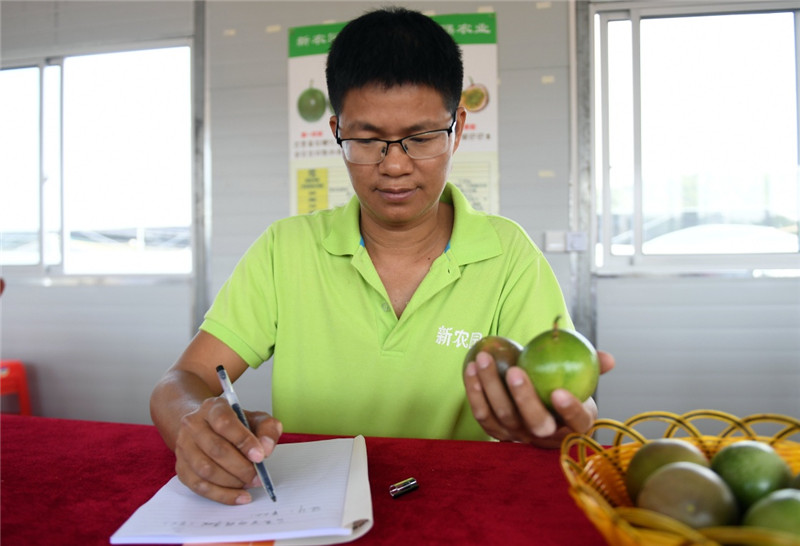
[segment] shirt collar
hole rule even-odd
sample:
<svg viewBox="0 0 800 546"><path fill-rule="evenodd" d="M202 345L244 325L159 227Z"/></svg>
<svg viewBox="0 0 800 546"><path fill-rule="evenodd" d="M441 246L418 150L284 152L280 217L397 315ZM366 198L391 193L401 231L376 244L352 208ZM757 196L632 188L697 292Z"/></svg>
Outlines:
<svg viewBox="0 0 800 546"><path fill-rule="evenodd" d="M453 184L448 182L442 195L441 201L452 203L454 210L454 224L450 244L451 255L457 264L462 265L487 259L502 254L502 247L500 239L486 213L477 211L472 207L464 194Z"/></svg>
<svg viewBox="0 0 800 546"><path fill-rule="evenodd" d="M502 246L496 231L491 224L487 214L475 210L464 195L454 184L447 182L439 201L454 205L454 223L452 235L446 252L450 252L453 259L460 265L487 259L502 253ZM353 196L347 204L336 211L322 244L327 251L335 255L354 255L363 243L360 231L360 206L357 197Z"/></svg>
<svg viewBox="0 0 800 546"><path fill-rule="evenodd" d="M324 248L333 255L354 255L361 244L362 238L360 232L360 206L357 196L353 196L346 205L335 210L331 221L328 227L328 232L322 242Z"/></svg>

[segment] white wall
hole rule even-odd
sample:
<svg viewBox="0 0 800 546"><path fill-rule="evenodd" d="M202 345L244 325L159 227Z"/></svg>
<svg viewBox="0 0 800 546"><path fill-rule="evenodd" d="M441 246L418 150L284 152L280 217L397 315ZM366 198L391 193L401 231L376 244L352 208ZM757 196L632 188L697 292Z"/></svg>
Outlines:
<svg viewBox="0 0 800 546"><path fill-rule="evenodd" d="M597 282L598 314L597 339L598 345L613 352L620 367L602 380L599 401L603 416L621 420L642 412L659 410L682 413L697 409L714 409L742 416L758 413L777 413L800 417L800 280L711 276L701 277L600 278Z"/></svg>
<svg viewBox="0 0 800 546"><path fill-rule="evenodd" d="M647 409L684 410L707 406L743 414L755 411L772 411L800 415L800 280L689 278L605 278L596 280L598 344L617 355L618 370L602 380L599 394L602 414L620 419ZM0 355L27 361L32 369L35 410L49 416L149 423L147 400L152 385L191 338L191 288L188 283L127 286L105 285L48 287L24 284L5 274L10 285L0 301ZM207 3L207 52L211 141L212 229L209 290L214 294L245 249L269 223L289 213L287 99L287 27L353 18L378 2L319 2L211 1ZM546 229L568 230L569 182L568 5L564 2L439 2L399 2L410 7L446 13L471 12L481 6L493 6L498 17L501 213L521 223L539 244ZM163 39L191 34L191 2L1 2L3 62L20 57L75 52L104 43L139 38ZM236 385L247 406L268 408L268 372L250 372ZM548 256L567 294L571 298L569 255L557 254ZM270 25L280 25L280 32L265 32ZM555 173L540 179L539 172Z"/></svg>
<svg viewBox="0 0 800 546"><path fill-rule="evenodd" d="M44 287L19 283L10 278L2 300L2 358L18 358L27 364L34 413L38 415L96 420L145 423L150 422L148 406L149 393L158 378L183 349L191 336L189 323L190 289L185 283L131 286L97 285Z"/></svg>

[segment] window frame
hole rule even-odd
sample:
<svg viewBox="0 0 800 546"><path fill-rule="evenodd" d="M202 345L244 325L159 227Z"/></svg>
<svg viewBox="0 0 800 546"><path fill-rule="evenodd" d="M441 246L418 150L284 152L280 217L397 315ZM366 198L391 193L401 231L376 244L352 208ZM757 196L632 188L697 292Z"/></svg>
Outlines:
<svg viewBox="0 0 800 546"><path fill-rule="evenodd" d="M798 133L800 133L800 5L796 2L778 0L755 3L749 0L745 2L728 2L724 4L657 2L594 2L589 11L590 76L591 144L591 239L595 242L592 266L593 273L601 275L648 273L694 274L707 272L734 271L757 272L769 275L800 275L800 253L684 254L655 255L642 253L643 225L643 195L641 125L640 48L639 25L644 18L768 13L773 12L794 12L797 119ZM612 222L609 166L608 39L608 24L619 21L629 21L631 25L632 49L631 61L633 112L633 214L632 218L633 250L632 255L616 255L611 253ZM800 184L800 135L798 135L798 180ZM598 144L598 113L602 132L601 142ZM603 198L598 206L598 192Z"/></svg>
<svg viewBox="0 0 800 546"><path fill-rule="evenodd" d="M39 68L39 155L38 166L39 194L39 218L38 235L40 250L38 263L21 265L9 264L0 266L3 277L17 283L66 286L79 285L115 285L184 282L194 279L197 275L198 263L198 248L206 244L198 239L197 219L198 197L198 167L198 123L203 124L197 117L196 45L194 39L188 37L116 44L76 49L44 57L28 57L17 59L4 59L0 69ZM63 94L64 60L71 57L131 52L176 47L189 47L189 83L190 87L189 108L191 112L190 159L191 203L186 204L191 208L190 235L190 270L185 272L132 273L69 273L64 271L65 250L64 185L63 117L64 113ZM44 187L46 180L44 149L44 74L47 66L60 66L59 113L59 142L58 173L59 243L59 262L46 264L45 251L46 225Z"/></svg>

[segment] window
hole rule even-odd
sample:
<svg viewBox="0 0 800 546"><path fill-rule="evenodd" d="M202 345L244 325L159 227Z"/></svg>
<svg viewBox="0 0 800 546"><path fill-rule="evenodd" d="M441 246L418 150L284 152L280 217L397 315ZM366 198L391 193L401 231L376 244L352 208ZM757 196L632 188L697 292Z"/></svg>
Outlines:
<svg viewBox="0 0 800 546"><path fill-rule="evenodd" d="M798 61L796 39L798 11L746 11L741 4L734 13L718 5L677 14L668 3L640 9L595 12L595 181L598 224L597 267L607 270L655 267L688 269L723 268L800 268L798 234L800 199L798 168Z"/></svg>
<svg viewBox="0 0 800 546"><path fill-rule="evenodd" d="M50 274L185 274L191 272L192 161L190 52L187 46L48 59L38 66L0 70L0 195L0 264L6 268L19 266Z"/></svg>

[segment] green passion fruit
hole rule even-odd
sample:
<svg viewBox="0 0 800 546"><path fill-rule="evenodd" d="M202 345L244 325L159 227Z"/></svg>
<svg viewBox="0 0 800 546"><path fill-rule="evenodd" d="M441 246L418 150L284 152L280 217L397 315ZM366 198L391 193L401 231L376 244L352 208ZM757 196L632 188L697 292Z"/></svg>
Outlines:
<svg viewBox="0 0 800 546"><path fill-rule="evenodd" d="M546 407L553 413L551 397L553 391L557 389L566 389L582 402L588 399L596 389L599 376L599 363L596 350L586 338L576 331L558 328L559 316L554 321L553 328L538 335L525 345L518 359L518 366L524 369L530 378L539 397Z"/></svg>
<svg viewBox="0 0 800 546"><path fill-rule="evenodd" d="M737 521L739 513L735 497L727 485L717 474L707 467L689 462L676 462L664 465L653 473L644 483L638 496L636 505L640 508L652 510L673 518L693 528L730 525Z"/></svg>
<svg viewBox="0 0 800 546"><path fill-rule="evenodd" d="M781 531L800 536L800 489L780 489L772 492L754 503L747 511L741 525L766 528L772 530Z"/></svg>
<svg viewBox="0 0 800 546"><path fill-rule="evenodd" d="M297 109L299 114L305 121L312 122L318 121L323 115L327 107L327 98L321 89L315 88L312 80L307 88L299 95L297 103Z"/></svg>
<svg viewBox="0 0 800 546"><path fill-rule="evenodd" d="M462 372L470 362L474 361L478 353L483 352L487 352L494 358L497 368L499 374L504 378L508 368L517 364L518 358L522 350L522 345L512 340L502 336L485 336L475 343L468 351L465 357Z"/></svg>
<svg viewBox="0 0 800 546"><path fill-rule="evenodd" d="M788 488L792 479L791 468L769 444L754 440L742 440L728 445L719 450L711 460L711 469L717 473L726 483L730 488L738 501L741 509L745 511L757 501L771 492L779 489Z"/></svg>
<svg viewBox="0 0 800 546"><path fill-rule="evenodd" d="M644 444L639 448L631 459L625 474L625 484L631 501L635 503L644 482L658 469L668 464L676 462L691 462L709 468L709 461L700 449L692 443L675 438L659 438Z"/></svg>

